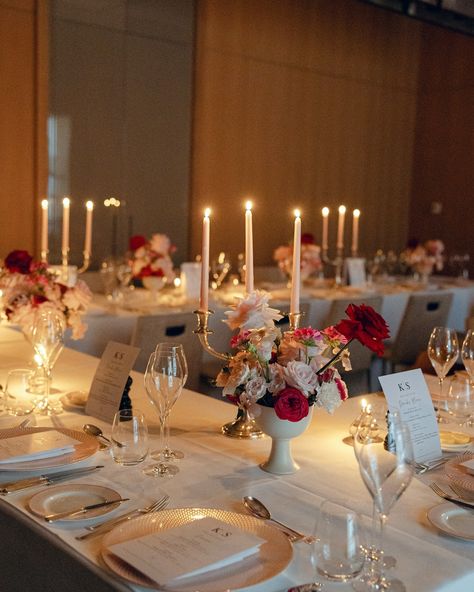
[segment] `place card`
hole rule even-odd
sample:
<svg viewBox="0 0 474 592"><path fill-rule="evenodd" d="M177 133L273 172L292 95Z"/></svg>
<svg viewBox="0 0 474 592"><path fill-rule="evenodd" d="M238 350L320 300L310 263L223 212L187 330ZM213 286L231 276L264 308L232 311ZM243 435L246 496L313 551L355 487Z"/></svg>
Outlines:
<svg viewBox="0 0 474 592"><path fill-rule="evenodd" d="M348 285L357 286L364 286L366 283L366 275L365 264L366 260L362 258L349 257L344 260L344 269L343 273L345 280Z"/></svg>
<svg viewBox="0 0 474 592"><path fill-rule="evenodd" d="M29 461L58 456L75 451L75 445L80 444L79 441L55 430L49 430L42 432L37 432L9 437L0 440L0 465L4 464Z"/></svg>
<svg viewBox="0 0 474 592"><path fill-rule="evenodd" d="M85 410L87 414L109 423L112 423L115 414L118 410L127 379L140 350L133 346L111 341L106 346L92 383L89 394Z"/></svg>
<svg viewBox="0 0 474 592"><path fill-rule="evenodd" d="M224 567L237 562L257 552L264 540L249 532L244 531L237 527L211 517L205 517L178 527L154 533L111 546L108 550L159 585L164 585Z"/></svg>
<svg viewBox="0 0 474 592"><path fill-rule="evenodd" d="M401 419L408 427L411 435L415 462L424 462L442 457L438 426L432 400L421 369L415 369L407 371L379 377L379 380L388 403L388 407L391 412L399 412Z"/></svg>

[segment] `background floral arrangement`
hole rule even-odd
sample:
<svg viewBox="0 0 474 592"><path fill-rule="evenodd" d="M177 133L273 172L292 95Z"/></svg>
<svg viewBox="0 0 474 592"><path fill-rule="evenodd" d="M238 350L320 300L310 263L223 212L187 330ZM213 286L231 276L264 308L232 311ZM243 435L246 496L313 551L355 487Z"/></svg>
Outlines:
<svg viewBox="0 0 474 592"><path fill-rule="evenodd" d="M443 269L444 261L443 253L445 248L442 240L432 239L427 241L422 245L415 241L411 241L406 249L402 252L401 257L402 261L413 271L422 275L430 275L435 268L438 272Z"/></svg>
<svg viewBox="0 0 474 592"><path fill-rule="evenodd" d="M322 266L320 255L320 247L314 243L314 237L307 233L302 235L301 242L301 259L300 266L302 279L306 279L311 275L319 271ZM277 261L279 268L289 277L292 271L293 249L292 245L283 245L274 250L273 259Z"/></svg>
<svg viewBox="0 0 474 592"><path fill-rule="evenodd" d="M92 295L87 285L79 279L73 287L69 287L57 281L57 277L49 271L46 263L34 261L32 256L25 250L14 250L5 258L4 265L0 273L0 300L4 313L11 322L19 325L27 333L33 327L36 311L50 308L54 309L64 316L65 326L72 328L72 339L79 339L84 336L87 326L81 320L89 305Z"/></svg>
<svg viewBox="0 0 474 592"><path fill-rule="evenodd" d="M174 277L173 270L173 263L170 255L175 251L175 247L171 243L170 239L165 234L153 234L150 240L141 235L136 235L130 238L129 243L129 248L131 252L130 264L132 272L132 276L139 279L150 276L159 277L164 277L169 281Z"/></svg>
<svg viewBox="0 0 474 592"><path fill-rule="evenodd" d="M258 416L260 412L259 405L274 407L277 417L291 421L299 421L308 415L310 406L315 404L331 413L348 397L347 387L334 365L340 360L346 370L350 369L348 345L355 338L378 355L383 355L384 347L382 341L390 336L388 328L383 318L371 307L364 305L350 305L346 311L349 318L323 330L319 330L308 327L281 333L274 323L282 317L278 310L271 308L268 303L269 295L260 291L255 291L239 301L232 311L226 312L228 327L240 330L231 340L231 346L236 352L217 376L216 385L223 387L223 394L240 406L248 409L251 415Z"/></svg>

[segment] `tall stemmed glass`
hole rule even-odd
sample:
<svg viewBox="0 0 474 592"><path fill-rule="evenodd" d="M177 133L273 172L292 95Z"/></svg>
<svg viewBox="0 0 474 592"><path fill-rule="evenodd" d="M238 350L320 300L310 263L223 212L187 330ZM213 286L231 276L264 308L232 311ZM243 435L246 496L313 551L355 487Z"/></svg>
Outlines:
<svg viewBox="0 0 474 592"><path fill-rule="evenodd" d="M173 453L169 446L169 434L167 428L170 411L181 393L187 377L187 365L182 344L163 343L157 345L155 351L150 357L145 374L145 386L150 402L156 407L160 422L160 450L151 453L151 457L159 460L158 464L143 470L146 475L161 477L173 476L179 472L179 468L168 460L178 457L177 453Z"/></svg>
<svg viewBox="0 0 474 592"><path fill-rule="evenodd" d="M467 331L467 332L461 348L461 358L463 362L465 368L469 376L470 382L474 387L474 331L471 329Z"/></svg>
<svg viewBox="0 0 474 592"><path fill-rule="evenodd" d="M36 410L43 414L50 415L56 414L62 412L62 405L58 402L51 402L50 395L51 376L53 367L64 347L64 337L65 325L63 315L54 309L47 309L41 310L36 315L31 336L31 342L41 361L44 373L44 391L43 396L36 404Z"/></svg>
<svg viewBox="0 0 474 592"><path fill-rule="evenodd" d="M379 426L375 430L371 421L363 423L359 428L354 439L354 444L358 449L356 454L362 479L374 501L378 512L380 529L378 548L383 550L383 532L391 509L410 483L414 472L413 452L409 430L400 420L398 414L390 412L390 418L385 426ZM405 587L401 581L396 579L390 579L385 576L383 561L371 562L371 568L369 572L353 583L353 588L358 592L374 592L378 591L405 592Z"/></svg>
<svg viewBox="0 0 474 592"><path fill-rule="evenodd" d="M456 332L452 329L444 327L435 327L430 336L427 350L428 356L439 380L439 402L437 408L437 419L438 423L447 423L447 419L441 416L440 409L447 411L446 406L446 402L443 396L443 383L445 378L449 371L455 363L459 354L459 346Z"/></svg>

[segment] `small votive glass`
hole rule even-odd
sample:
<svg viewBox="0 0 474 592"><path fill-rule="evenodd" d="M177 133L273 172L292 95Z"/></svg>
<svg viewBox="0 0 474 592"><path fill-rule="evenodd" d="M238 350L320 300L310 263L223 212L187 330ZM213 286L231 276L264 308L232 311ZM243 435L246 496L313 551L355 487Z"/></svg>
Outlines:
<svg viewBox="0 0 474 592"><path fill-rule="evenodd" d="M8 372L4 396L4 408L10 415L21 416L31 414L35 408L34 395L31 389L31 382L34 376L34 371L30 369L13 369Z"/></svg>
<svg viewBox="0 0 474 592"><path fill-rule="evenodd" d="M147 425L143 414L139 411L125 410L116 412L113 422L111 434L111 453L115 462L124 466L131 466L136 465L144 461L149 451L149 443Z"/></svg>

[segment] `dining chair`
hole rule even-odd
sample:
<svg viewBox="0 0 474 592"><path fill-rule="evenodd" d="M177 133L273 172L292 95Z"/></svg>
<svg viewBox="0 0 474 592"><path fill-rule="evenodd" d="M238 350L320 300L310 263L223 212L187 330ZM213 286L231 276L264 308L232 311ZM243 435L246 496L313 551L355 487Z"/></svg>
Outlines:
<svg viewBox="0 0 474 592"><path fill-rule="evenodd" d="M167 315L148 315L138 316L131 339L131 344L141 350L137 358L134 369L140 372L145 372L149 357L159 342L174 342L183 344L189 371L186 387L193 390L197 390L199 385L199 378L201 366L201 345L193 331L196 327L196 314L190 313L171 313Z"/></svg>
<svg viewBox="0 0 474 592"><path fill-rule="evenodd" d="M440 291L435 293L417 293L410 295L397 334L392 341L387 343L384 355L384 373L393 372L398 365L408 367L414 365L420 353L426 350L431 331L436 326L445 326L449 315L453 299L453 293Z"/></svg>

